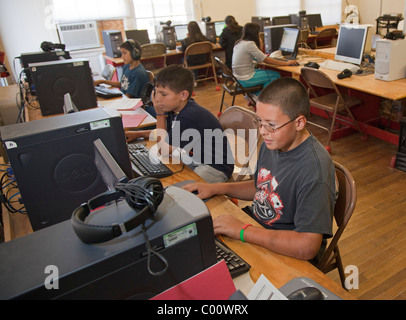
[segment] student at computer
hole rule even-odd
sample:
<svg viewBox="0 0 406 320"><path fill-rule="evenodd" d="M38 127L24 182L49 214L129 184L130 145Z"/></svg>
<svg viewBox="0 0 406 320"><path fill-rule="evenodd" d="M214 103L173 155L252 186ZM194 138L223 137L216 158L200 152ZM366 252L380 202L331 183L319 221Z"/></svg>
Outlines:
<svg viewBox="0 0 406 320"><path fill-rule="evenodd" d="M241 39L236 42L233 53L232 62L232 69L235 76L245 88L262 84L265 87L274 80L279 78L280 76L279 72L265 69L256 69L253 60L257 61L258 63L262 62L273 65L297 65L297 62L293 60L289 60L283 61L274 59L268 56L260 50L261 46L261 43L259 35L260 27L257 23L248 23L244 25Z"/></svg>
<svg viewBox="0 0 406 320"><path fill-rule="evenodd" d="M132 98L141 98L141 92L145 85L149 82L149 78L147 73L145 69L140 60L141 58L141 48L140 44L136 41L129 39L120 45L120 50L122 54L122 58L124 63L123 70L123 74L120 81L100 80L95 80L95 85L106 84L115 87L119 88L127 97ZM146 110L154 116L154 110L152 109L150 110Z"/></svg>
<svg viewBox="0 0 406 320"><path fill-rule="evenodd" d="M216 235L222 235L256 244L278 253L316 263L325 251L326 239L332 236L332 223L335 198L335 169L330 155L318 140L305 128L310 110L310 104L306 88L298 81L287 76L274 81L261 92L257 105L257 117L256 122L265 141L260 149L254 180L230 183L211 184L193 183L183 187L190 191L198 191L198 197L205 199L218 194L254 202L247 212L265 228L260 228L248 225L229 215L223 215L214 219L214 231Z"/></svg>
<svg viewBox="0 0 406 320"><path fill-rule="evenodd" d="M185 52L187 48L188 47L192 44L198 42L209 41L207 37L203 34L197 22L195 21L190 21L188 24L188 34L186 38L181 41L181 46L180 51ZM201 54L199 55L195 55L187 57L187 62L189 66L204 64L206 61L206 54Z"/></svg>
<svg viewBox="0 0 406 320"><path fill-rule="evenodd" d="M170 65L159 72L155 79L155 89L151 96L157 119L158 144L163 155L172 154L173 157L178 157L207 182L223 182L229 179L234 169L234 162L228 141L217 118L212 113L195 102L191 97L194 86L194 76L190 70L180 65ZM147 139L154 133L151 129L143 131L126 131L126 141L131 142L141 137ZM211 135L213 133L216 138Z"/></svg>
<svg viewBox="0 0 406 320"><path fill-rule="evenodd" d="M231 70L232 66L232 59L234 46L236 41L240 39L242 35L242 31L243 27L239 25L233 16L229 15L225 19L226 26L223 30L220 36L219 41L220 46L225 49L225 63Z"/></svg>

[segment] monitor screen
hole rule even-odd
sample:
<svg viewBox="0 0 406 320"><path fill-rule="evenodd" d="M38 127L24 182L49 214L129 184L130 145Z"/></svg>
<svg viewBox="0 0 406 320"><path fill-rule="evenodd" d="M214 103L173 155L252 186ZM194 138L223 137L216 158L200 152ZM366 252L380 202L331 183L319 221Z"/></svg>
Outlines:
<svg viewBox="0 0 406 320"><path fill-rule="evenodd" d="M127 40L131 39L138 42L141 45L150 43L149 35L148 34L148 30L144 29L142 30L126 30L126 36Z"/></svg>
<svg viewBox="0 0 406 320"><path fill-rule="evenodd" d="M364 50L368 32L368 26L366 25L342 24L340 27L337 43L335 56L335 60L343 61L360 65L363 59Z"/></svg>
<svg viewBox="0 0 406 320"><path fill-rule="evenodd" d="M217 38L218 37L220 37L223 31L223 30L226 26L225 22L223 21L216 21L218 22L214 22L215 26L215 30Z"/></svg>
<svg viewBox="0 0 406 320"><path fill-rule="evenodd" d="M291 17L289 16L279 16L277 17L273 17L272 20L272 24L274 25L278 25L291 24Z"/></svg>
<svg viewBox="0 0 406 320"><path fill-rule="evenodd" d="M314 31L316 28L323 27L322 18L321 19L321 14L309 14L307 15L307 19L308 25L310 30Z"/></svg>
<svg viewBox="0 0 406 320"><path fill-rule="evenodd" d="M176 25L174 26L176 35L177 42L178 40L179 42L183 40L187 37L188 33L188 28L186 24L184 25Z"/></svg>
<svg viewBox="0 0 406 320"><path fill-rule="evenodd" d="M292 58L296 57L297 49L297 44L299 36L300 30L301 29L295 28L283 28L283 33L281 42L280 47L279 49L283 52L290 54Z"/></svg>
<svg viewBox="0 0 406 320"><path fill-rule="evenodd" d="M71 59L67 60L46 62L30 64L30 70L40 107L42 115L45 116L64 113L64 97L66 93L69 93L73 102L79 110L82 110L97 107L97 101L92 74L89 64L89 60L83 59Z"/></svg>

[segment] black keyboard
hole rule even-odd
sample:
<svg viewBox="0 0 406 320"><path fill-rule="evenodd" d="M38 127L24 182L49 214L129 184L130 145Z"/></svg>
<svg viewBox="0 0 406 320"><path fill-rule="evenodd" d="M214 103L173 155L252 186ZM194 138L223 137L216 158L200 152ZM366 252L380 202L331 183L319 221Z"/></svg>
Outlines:
<svg viewBox="0 0 406 320"><path fill-rule="evenodd" d="M141 176L148 176L156 178L162 178L170 176L174 173L165 165L152 153L142 144L129 144L128 149L131 162L133 163L135 167L134 171L135 171Z"/></svg>
<svg viewBox="0 0 406 320"><path fill-rule="evenodd" d="M100 97L108 99L109 98L121 97L122 95L122 93L117 91L118 90L110 89L106 88L102 86L96 86L95 89L96 95Z"/></svg>
<svg viewBox="0 0 406 320"><path fill-rule="evenodd" d="M234 278L248 271L252 267L233 251L223 242L217 238L215 240L216 249L216 253L218 261L225 260L227 266L229 271L232 278Z"/></svg>

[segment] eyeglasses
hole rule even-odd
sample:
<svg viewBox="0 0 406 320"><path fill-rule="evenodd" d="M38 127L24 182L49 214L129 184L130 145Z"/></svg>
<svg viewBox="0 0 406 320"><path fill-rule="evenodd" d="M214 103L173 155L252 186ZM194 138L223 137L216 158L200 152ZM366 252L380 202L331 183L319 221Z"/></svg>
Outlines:
<svg viewBox="0 0 406 320"><path fill-rule="evenodd" d="M295 118L278 127L274 128L276 127L274 125L269 123L265 124L263 124L261 120L258 118L253 119L253 123L260 128L264 127L268 132L273 133L279 130L290 123L291 123L297 119L299 117L295 117Z"/></svg>

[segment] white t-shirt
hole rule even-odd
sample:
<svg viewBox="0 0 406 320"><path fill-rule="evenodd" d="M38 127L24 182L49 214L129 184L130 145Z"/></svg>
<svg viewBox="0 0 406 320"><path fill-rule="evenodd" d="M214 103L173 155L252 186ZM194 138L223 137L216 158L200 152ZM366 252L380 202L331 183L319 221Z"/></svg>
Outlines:
<svg viewBox="0 0 406 320"><path fill-rule="evenodd" d="M263 53L257 46L254 41L241 40L235 45L233 53L232 65L233 73L237 79L245 81L250 79L254 76L255 72L254 70L255 66L254 59L258 62L262 62L266 58L266 54Z"/></svg>

